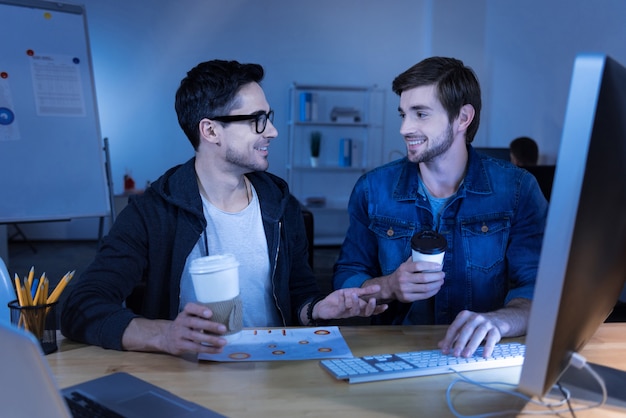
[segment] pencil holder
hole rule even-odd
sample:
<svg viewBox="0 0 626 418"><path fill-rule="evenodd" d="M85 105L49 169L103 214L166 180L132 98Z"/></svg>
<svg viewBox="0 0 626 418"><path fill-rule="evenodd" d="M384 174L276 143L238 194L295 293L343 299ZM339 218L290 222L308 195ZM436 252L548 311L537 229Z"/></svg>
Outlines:
<svg viewBox="0 0 626 418"><path fill-rule="evenodd" d="M39 341L42 349L45 354L50 354L58 350L56 333L57 333L56 307L57 302L42 305L30 306L21 306L16 299L8 304L10 311L11 323L19 328L24 329L32 333Z"/></svg>

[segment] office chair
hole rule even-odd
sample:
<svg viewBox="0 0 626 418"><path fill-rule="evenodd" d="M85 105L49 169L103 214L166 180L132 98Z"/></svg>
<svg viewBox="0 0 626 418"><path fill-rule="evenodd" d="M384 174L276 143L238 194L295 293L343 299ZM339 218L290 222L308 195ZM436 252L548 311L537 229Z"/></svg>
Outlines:
<svg viewBox="0 0 626 418"><path fill-rule="evenodd" d="M535 166L526 166L522 167L534 175L547 201L550 202L551 194L555 172L556 165L537 165Z"/></svg>
<svg viewBox="0 0 626 418"><path fill-rule="evenodd" d="M10 325L10 311L8 307L8 303L16 299L15 293L8 270L2 258L0 258L0 322L5 322Z"/></svg>
<svg viewBox="0 0 626 418"><path fill-rule="evenodd" d="M302 205L301 209L304 222L308 245L308 262L312 270L314 267L314 217L312 212Z"/></svg>

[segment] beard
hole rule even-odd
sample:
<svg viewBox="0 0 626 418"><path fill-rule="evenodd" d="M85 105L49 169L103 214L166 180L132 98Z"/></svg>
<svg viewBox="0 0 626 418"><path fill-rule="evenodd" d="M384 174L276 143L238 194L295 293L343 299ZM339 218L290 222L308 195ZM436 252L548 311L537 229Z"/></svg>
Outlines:
<svg viewBox="0 0 626 418"><path fill-rule="evenodd" d="M232 149L228 149L226 152L225 157L226 162L230 163L245 169L247 172L262 171L266 171L269 166L268 160L265 158L260 160L258 155L256 159L251 157L247 154L244 154Z"/></svg>
<svg viewBox="0 0 626 418"><path fill-rule="evenodd" d="M437 137L433 139L428 138L428 143L433 143L435 145L425 150L420 154L413 154L409 153L408 157L411 162L416 163L424 163L432 161L450 149L454 141L452 126L450 123L446 130Z"/></svg>

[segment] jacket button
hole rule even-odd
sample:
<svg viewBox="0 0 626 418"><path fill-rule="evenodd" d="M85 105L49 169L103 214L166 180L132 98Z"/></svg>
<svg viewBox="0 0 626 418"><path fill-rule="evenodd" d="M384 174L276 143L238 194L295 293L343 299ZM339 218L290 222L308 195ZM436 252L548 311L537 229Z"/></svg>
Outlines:
<svg viewBox="0 0 626 418"><path fill-rule="evenodd" d="M393 228L389 228L387 231L387 236L392 237L394 234Z"/></svg>
<svg viewBox="0 0 626 418"><path fill-rule="evenodd" d="M489 231L489 227L487 225L483 224L482 228L481 226L481 230L483 233L487 233Z"/></svg>

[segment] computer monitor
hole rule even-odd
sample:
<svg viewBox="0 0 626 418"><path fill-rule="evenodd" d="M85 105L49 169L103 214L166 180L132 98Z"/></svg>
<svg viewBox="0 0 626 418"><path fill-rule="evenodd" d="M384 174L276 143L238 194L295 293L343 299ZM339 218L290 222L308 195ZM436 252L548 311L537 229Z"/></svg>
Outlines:
<svg viewBox="0 0 626 418"><path fill-rule="evenodd" d="M573 353L581 350L608 316L615 305L625 282L626 272L626 68L607 56L598 54L584 54L577 57L575 61L541 255L526 339L526 353L518 388L522 393L543 397L559 379L568 366Z"/></svg>

